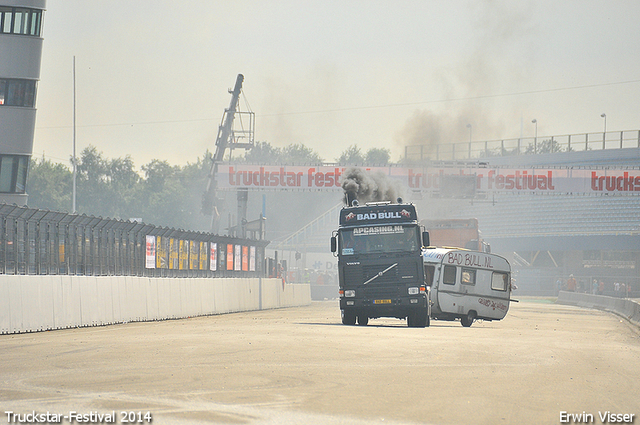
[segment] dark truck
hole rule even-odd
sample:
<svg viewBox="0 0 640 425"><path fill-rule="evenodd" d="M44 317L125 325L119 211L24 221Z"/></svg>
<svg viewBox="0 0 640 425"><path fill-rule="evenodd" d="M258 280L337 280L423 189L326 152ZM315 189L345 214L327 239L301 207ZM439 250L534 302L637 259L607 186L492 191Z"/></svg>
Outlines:
<svg viewBox="0 0 640 425"><path fill-rule="evenodd" d="M429 327L430 315L430 306L428 292L424 279L423 259L421 255L423 240L428 246L428 234L420 232L415 206L411 204L403 203L399 199L399 203L382 202L370 203L360 206L355 201L353 206L341 208L338 229L331 238L331 250L338 258L340 305L343 324L350 325L367 325L369 318L392 317L406 319L409 327Z"/></svg>

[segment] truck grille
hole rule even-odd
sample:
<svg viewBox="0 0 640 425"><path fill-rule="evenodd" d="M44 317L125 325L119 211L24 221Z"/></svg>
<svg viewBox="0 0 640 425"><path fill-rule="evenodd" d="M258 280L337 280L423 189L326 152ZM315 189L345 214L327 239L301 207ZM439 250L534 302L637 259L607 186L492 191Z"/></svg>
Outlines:
<svg viewBox="0 0 640 425"><path fill-rule="evenodd" d="M391 283L398 282L399 270L400 265L398 265L372 281L370 284L374 284L378 285L386 283ZM365 265L363 268L363 282L367 281L394 264L393 262L389 264L375 265Z"/></svg>
<svg viewBox="0 0 640 425"><path fill-rule="evenodd" d="M395 283L396 284L417 282L418 278L418 271L415 263L404 263L392 268L382 275L369 282L366 286L378 286ZM345 281L356 285L360 285L367 281L394 264L396 262L359 266L347 266L344 270L344 275Z"/></svg>
<svg viewBox="0 0 640 425"><path fill-rule="evenodd" d="M394 285L393 286L383 285L370 286L369 284L364 287L363 293L365 298L378 299L383 299L394 298L398 296L398 286Z"/></svg>

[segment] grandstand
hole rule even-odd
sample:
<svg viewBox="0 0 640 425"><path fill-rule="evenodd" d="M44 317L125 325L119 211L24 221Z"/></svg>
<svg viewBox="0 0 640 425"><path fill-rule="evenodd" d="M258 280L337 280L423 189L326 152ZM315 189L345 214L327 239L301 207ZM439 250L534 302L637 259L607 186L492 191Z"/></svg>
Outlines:
<svg viewBox="0 0 640 425"><path fill-rule="evenodd" d="M495 249L502 251L515 251L523 249L547 250L561 248L568 249L574 245L574 238L580 239L582 249L598 250L603 249L627 249L640 248L640 196L595 196L564 194L560 195L538 195L496 194L490 202L470 204L452 213L448 218L464 218L472 216L478 219L485 239L491 242Z"/></svg>
<svg viewBox="0 0 640 425"><path fill-rule="evenodd" d="M557 282L564 280L573 273L581 283L581 291L590 292L593 279L605 281L606 293L613 295L614 282L631 285L636 296L640 296L640 191L626 193L598 194L581 192L527 193L492 192L458 199L440 198L437 193L417 194L412 200L417 206L421 218L477 218L484 240L491 244L492 251L508 258L512 264L520 294L555 295L558 289ZM531 155L493 156L466 161L473 165L482 164L487 167L530 167L578 170L583 169L594 170L632 170L637 174L640 167L640 147L614 149L571 151ZM302 228L287 237L272 243L271 248L302 250L306 252L327 252L330 233L337 227L336 216L339 205L329 209ZM460 161L456 161L455 166L460 167ZM426 159L425 164L434 165Z"/></svg>

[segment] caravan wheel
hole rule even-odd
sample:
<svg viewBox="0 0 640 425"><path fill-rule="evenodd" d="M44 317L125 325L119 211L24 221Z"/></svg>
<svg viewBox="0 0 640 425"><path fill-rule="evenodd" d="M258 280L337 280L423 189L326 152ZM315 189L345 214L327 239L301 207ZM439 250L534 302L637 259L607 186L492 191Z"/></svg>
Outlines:
<svg viewBox="0 0 640 425"><path fill-rule="evenodd" d="M476 317L476 312L474 311L469 311L467 315L461 318L461 323L463 327L470 327L474 321Z"/></svg>

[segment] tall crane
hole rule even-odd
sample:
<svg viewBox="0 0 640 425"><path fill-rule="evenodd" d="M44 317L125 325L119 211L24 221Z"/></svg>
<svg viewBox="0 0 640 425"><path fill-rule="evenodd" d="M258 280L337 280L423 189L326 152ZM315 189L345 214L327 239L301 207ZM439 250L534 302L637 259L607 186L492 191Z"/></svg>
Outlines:
<svg viewBox="0 0 640 425"><path fill-rule="evenodd" d="M244 78L242 74L238 74L234 88L228 91L232 96L229 108L225 110L215 143L216 147L210 171L208 177L207 185L202 200L202 208L201 210L203 214L212 216L211 229L212 233L218 233L219 229L220 211L219 212L220 202L216 195L217 189L217 182L216 178L218 166L223 160L227 148L231 150L238 148L250 149L253 145L254 124L255 122L253 112L240 112L237 110L243 82ZM249 120L247 129L234 130L234 120L236 115L248 114ZM248 139L248 142L239 142L240 139Z"/></svg>

